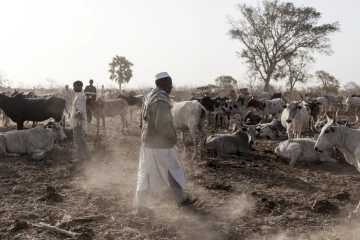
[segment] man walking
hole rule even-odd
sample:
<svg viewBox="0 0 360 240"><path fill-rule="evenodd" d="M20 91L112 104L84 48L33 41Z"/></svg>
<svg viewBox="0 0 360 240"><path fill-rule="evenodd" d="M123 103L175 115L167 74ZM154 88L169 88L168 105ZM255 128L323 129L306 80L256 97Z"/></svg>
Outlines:
<svg viewBox="0 0 360 240"><path fill-rule="evenodd" d="M92 79L89 81L90 85L86 86L84 92L87 93L91 93L95 94L95 97L91 99L95 100L96 98L96 87L92 85L94 81ZM92 115L90 109L87 108L86 110L87 118L87 123L91 123L92 119Z"/></svg>
<svg viewBox="0 0 360 240"><path fill-rule="evenodd" d="M67 109L68 111L72 110L70 109L71 105L71 92L69 88L69 85L65 85L65 88L62 90L61 95L65 97L66 110Z"/></svg>
<svg viewBox="0 0 360 240"><path fill-rule="evenodd" d="M85 128L87 116L86 115L86 96L82 91L83 83L80 81L74 81L73 86L75 93L75 97L72 108L71 121L73 132L74 141L76 145L77 153L77 159L71 161L74 162L82 162L87 159L87 160L91 160L91 157L88 145L85 138Z"/></svg>
<svg viewBox="0 0 360 240"><path fill-rule="evenodd" d="M157 87L148 94L145 99L140 118L140 126L142 129L142 144L140 152L139 163L137 189L134 204L137 209L137 215L143 217L152 216L152 209L146 206L146 197L150 188L154 192L160 191L164 184L169 188L175 201L179 207L191 205L197 201L197 198L189 198L184 194L185 182L184 172L175 152L174 147L177 141L176 131L174 127L169 96L172 89L172 78L165 72L157 73L155 82Z"/></svg>

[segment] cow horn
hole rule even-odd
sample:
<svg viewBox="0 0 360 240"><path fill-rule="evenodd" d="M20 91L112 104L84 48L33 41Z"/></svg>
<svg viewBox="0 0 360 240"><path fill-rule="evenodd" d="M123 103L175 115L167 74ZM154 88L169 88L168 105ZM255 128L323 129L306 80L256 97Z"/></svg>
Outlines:
<svg viewBox="0 0 360 240"><path fill-rule="evenodd" d="M282 93L281 98L285 103L289 103L288 102L284 97L284 93L283 95Z"/></svg>
<svg viewBox="0 0 360 240"><path fill-rule="evenodd" d="M320 131L317 130L314 124L311 125L313 131L319 134L320 134Z"/></svg>
<svg viewBox="0 0 360 240"><path fill-rule="evenodd" d="M301 96L301 100L297 102L300 104L303 100L303 97L301 93L298 94Z"/></svg>
<svg viewBox="0 0 360 240"><path fill-rule="evenodd" d="M338 115L338 113L340 109L341 108L337 109L334 120L334 123L336 123L339 118Z"/></svg>
<svg viewBox="0 0 360 240"><path fill-rule="evenodd" d="M354 125L359 121L359 117L356 115L355 114L356 119L355 122L351 123L350 124L347 120L345 127L349 127Z"/></svg>

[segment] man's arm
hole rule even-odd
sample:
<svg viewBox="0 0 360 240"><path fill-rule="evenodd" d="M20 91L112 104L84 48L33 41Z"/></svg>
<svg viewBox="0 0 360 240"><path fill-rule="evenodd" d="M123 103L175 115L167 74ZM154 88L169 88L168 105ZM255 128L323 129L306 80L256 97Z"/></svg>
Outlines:
<svg viewBox="0 0 360 240"><path fill-rule="evenodd" d="M167 103L163 101L158 101L158 102L154 104L157 104L156 118L155 122L155 126L159 132L161 134L170 142L175 144L177 141L177 137L176 132L174 128L172 119L171 115L171 111L168 103Z"/></svg>

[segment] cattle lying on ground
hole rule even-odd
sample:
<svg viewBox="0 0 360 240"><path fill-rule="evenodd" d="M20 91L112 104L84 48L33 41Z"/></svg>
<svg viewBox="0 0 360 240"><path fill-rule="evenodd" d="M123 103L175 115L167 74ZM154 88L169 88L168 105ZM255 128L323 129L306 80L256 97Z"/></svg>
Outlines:
<svg viewBox="0 0 360 240"><path fill-rule="evenodd" d="M207 137L206 147L207 151L216 151L219 157L223 157L238 158L238 153L247 153L252 154L252 143L254 138L255 132L255 126L248 126L250 127L242 126L242 130L238 130L234 133L230 134L218 134Z"/></svg>
<svg viewBox="0 0 360 240"><path fill-rule="evenodd" d="M206 133L204 129L206 118L207 113L205 107L201 105L198 101L194 100L195 101L186 101L177 103L177 102L172 101L173 108L172 106L171 112L173 116L175 130L176 129L181 131L181 137L184 147L184 151L186 155L187 150L185 142L185 132L189 130L193 140L194 146L194 152L192 158L193 159L195 158L197 150L196 138L196 132L199 131L200 137L200 157L202 157L204 145L206 138Z"/></svg>
<svg viewBox="0 0 360 240"><path fill-rule="evenodd" d="M20 130L11 131L4 133L0 133L0 156L17 156L27 154L43 154L51 150L53 146L55 140L61 141L66 139L66 136L61 125L55 122L49 122L45 127L39 126L28 130L18 131Z"/></svg>
<svg viewBox="0 0 360 240"><path fill-rule="evenodd" d="M360 135L360 130L351 129L340 125L337 122L338 116L337 112L334 120L327 116L327 124L323 127L319 136L315 144L315 150L321 152L325 151L327 149L335 147L339 149L343 153L345 158L348 163L356 167L359 172L360 170L360 141L359 143ZM350 218L357 215L360 208L360 201L354 212L350 214Z"/></svg>
<svg viewBox="0 0 360 240"><path fill-rule="evenodd" d="M309 114L306 109L302 103L303 99L303 97L300 93L301 99L302 100L298 101L287 102L287 101L282 95L282 99L287 103L281 107L284 108L284 109L281 116L281 122L284 127L287 131L288 137L288 139L296 138L300 138L301 137L302 129L308 125L309 121Z"/></svg>
<svg viewBox="0 0 360 240"><path fill-rule="evenodd" d="M100 120L101 118L103 123L104 135L105 133L105 118L108 117L115 117L119 115L120 115L122 123L122 128L121 132L123 133L125 129L126 124L126 115L128 108L128 104L125 100L121 99L112 100L108 101L104 101L100 98L96 99L96 101L94 101L89 93L85 94L87 95L86 104L92 115L96 118L97 122L97 134L95 135L99 135L99 128Z"/></svg>
<svg viewBox="0 0 360 240"><path fill-rule="evenodd" d="M357 111L357 110L360 105L360 98L358 97L347 97L346 100L346 110L347 112L352 105L353 105L357 106L356 107L355 111Z"/></svg>
<svg viewBox="0 0 360 240"><path fill-rule="evenodd" d="M277 138L286 136L286 129L282 126L281 121L277 120L278 119L273 119L272 122L268 123L260 124L256 125L256 132L257 136L262 137L268 137L272 139L276 139Z"/></svg>
<svg viewBox="0 0 360 240"><path fill-rule="evenodd" d="M297 138L295 139L291 139L280 143L278 147L275 148L275 153L277 157L290 161L289 165L294 165L296 161L300 160L301 161L320 161L324 162L337 163L337 160L333 158L335 155L335 148L329 148L322 152L321 153L314 150L315 142L316 144L316 139L304 138Z"/></svg>
<svg viewBox="0 0 360 240"><path fill-rule="evenodd" d="M38 122L46 120L50 118L54 118L56 122L62 121L63 114L65 107L65 100L55 97L51 97L48 99L29 99L25 98L20 94L15 95L14 97L10 97L0 94L0 107L11 120L17 123L17 129L22 131L23 127L24 121L34 121Z"/></svg>
<svg viewBox="0 0 360 240"><path fill-rule="evenodd" d="M262 116L265 121L267 121L267 119L270 114L274 117L278 116L276 115L283 111L283 108L280 106L282 106L286 103L285 102L282 98L278 99L266 100L264 99L260 100L260 101L253 98L252 99L251 98L247 104L247 107L253 107L257 109L257 113L261 116Z"/></svg>
<svg viewBox="0 0 360 240"><path fill-rule="evenodd" d="M124 99L128 103L130 115L130 121L132 120L133 112L136 107L141 109L143 103L143 99L141 97L133 96L132 95L128 96L129 97L120 94L118 97L118 99Z"/></svg>

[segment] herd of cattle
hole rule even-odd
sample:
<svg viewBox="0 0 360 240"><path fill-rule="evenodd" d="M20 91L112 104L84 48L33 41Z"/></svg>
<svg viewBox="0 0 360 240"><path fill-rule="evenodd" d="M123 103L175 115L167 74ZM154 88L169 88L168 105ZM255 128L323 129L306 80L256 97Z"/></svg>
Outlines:
<svg viewBox="0 0 360 240"><path fill-rule="evenodd" d="M346 98L328 95L322 96L315 93L305 93L305 98L300 94L300 101L289 101L280 93L275 93L272 97L267 93L261 93L256 96L240 95L236 97L212 97L205 94L198 95L194 94L189 101L182 101L178 98L172 98L172 112L175 128L180 131L185 153L187 152L185 141L185 132L190 131L194 145L193 160L197 155L197 136L200 141L200 157L202 157L205 151L215 151L219 157L238 157L240 153L252 154L255 138L287 139L279 143L274 152L279 157L289 160L291 165L300 160L318 160L327 162L336 163L335 154L335 147L344 153L346 160L360 171L360 143L354 140L360 139L360 131L356 129L351 129L360 119L355 115L356 120L351 123L349 119L341 120L338 116L338 112L345 102L347 112L352 105L356 106L355 112L360 104L360 96L353 95ZM35 154L44 153L51 150L55 140L61 141L67 138L64 132L66 111L66 100L59 94L40 96L34 96L30 94L5 92L0 95L0 106L5 116L17 124L17 130L0 134L0 155L13 156L19 154ZM134 108L141 109L144 96L131 94L125 95L119 94L115 100L110 94L97 98L95 94L85 93L87 97L86 103L88 109L97 121L97 136L99 132L99 123L102 118L105 134L105 117L112 117L121 116L123 132L127 125L126 116L129 111L131 119ZM28 130L22 130L25 121L41 122L52 117L56 122L51 122L44 127L39 126ZM232 133L206 135L213 120L215 121L214 128L223 127L223 123ZM300 138L305 130L311 131L318 135L312 138ZM327 111L332 109L334 105L339 105L336 115L332 118L327 115ZM355 212L360 207L360 202ZM220 126L218 122L220 116Z"/></svg>

